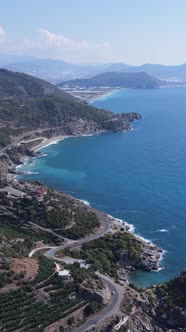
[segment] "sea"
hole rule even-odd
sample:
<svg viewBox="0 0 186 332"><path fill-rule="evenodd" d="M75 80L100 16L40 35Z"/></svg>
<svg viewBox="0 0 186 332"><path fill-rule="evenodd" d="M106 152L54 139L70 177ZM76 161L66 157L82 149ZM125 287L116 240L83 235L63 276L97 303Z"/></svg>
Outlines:
<svg viewBox="0 0 186 332"><path fill-rule="evenodd" d="M126 221L133 226L134 232L144 238L156 244L164 250L159 272L147 272L137 271L129 274L129 280L139 287L145 287L161 283L179 275L186 267L186 87L166 87L161 89L147 90L138 90L124 89L95 100L91 105L118 113L127 112L140 112L142 116L141 120L132 123L132 130L127 132L109 133L99 135L68 138L42 149L42 156L38 158L33 158L31 163L25 165L21 168L28 173L21 178L32 180L39 180L60 191L66 192L84 201L94 207L116 218Z"/></svg>

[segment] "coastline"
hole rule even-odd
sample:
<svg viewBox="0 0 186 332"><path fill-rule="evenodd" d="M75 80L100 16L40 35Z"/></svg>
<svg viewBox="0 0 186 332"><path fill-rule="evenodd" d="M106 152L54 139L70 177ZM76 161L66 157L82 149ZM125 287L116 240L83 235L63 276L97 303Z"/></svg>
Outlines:
<svg viewBox="0 0 186 332"><path fill-rule="evenodd" d="M91 103L96 100L98 99L106 96L106 97L122 89L124 89L119 87L115 88L110 87L104 88L105 87L96 88L99 90L97 91L96 92L94 88L91 89L85 88L84 88L81 90L74 91L73 89L64 90L67 92L73 96L73 97L77 98L82 102L87 103Z"/></svg>
<svg viewBox="0 0 186 332"><path fill-rule="evenodd" d="M121 90L121 88L116 88L118 89L110 89L106 91L100 93L87 99L87 102L91 104L92 103L96 100L108 97Z"/></svg>
<svg viewBox="0 0 186 332"><path fill-rule="evenodd" d="M160 256L158 260L158 269L156 270L152 270L152 272L157 272L161 271L164 267L159 265L160 263L163 259L164 254L166 254L166 251L161 248L157 247L158 246L151 241L152 240L147 239L140 235L136 233L135 232L135 227L134 225L129 223L125 220L117 218L111 215L107 214L107 215L113 222L118 223L120 224L118 225L122 225L128 229L126 230L142 243L151 247L152 248L157 248L160 255ZM86 202L85 204L89 206L91 206L89 202L88 201L84 201Z"/></svg>
<svg viewBox="0 0 186 332"><path fill-rule="evenodd" d="M143 238L142 236L135 233L135 226L122 219L119 219L102 211L100 211L103 214L107 215L112 225L117 225L120 229L122 225L124 227L126 232L128 232L134 236L139 242L141 242L144 247L145 248L151 251L156 258L155 257L154 263L156 267L155 269L151 268L150 267L148 271L157 272L162 271L163 267L160 262L162 261L165 252L164 250L160 248L150 240ZM79 136L65 136L59 135L61 136L55 136L49 139L45 139L38 145L32 148L34 152L40 151L42 149L46 147L51 145L56 144L66 138L71 137L81 137ZM71 197L72 199L80 201L87 207L87 205L91 209L93 208L90 203L86 200L84 199L80 199L70 195L67 193L63 193L66 195ZM32 160L33 158L37 158L37 156L33 157L23 157L24 159L24 165L27 164L27 160ZM127 274L130 271L126 271L126 280L127 278ZM90 136L90 134L86 134L88 135L81 135L84 136ZM22 164L18 166L20 169L23 164ZM14 179L16 181L16 175L15 174ZM26 171L24 175L28 174ZM95 207L95 210L99 212Z"/></svg>
<svg viewBox="0 0 186 332"><path fill-rule="evenodd" d="M145 239L137 234L136 235L134 225L129 225L126 221L119 219L118 219L112 216L109 216L110 220L114 222L114 221L117 222L121 229L122 224L126 231L133 235L139 241L144 244L145 250L147 249L153 252L153 256L155 256L155 261L154 259L153 264L154 268L152 268L152 263L151 266L149 261L149 265L147 271L152 271L156 270L158 272L160 269L160 261L162 261L162 256L163 250L158 247L158 246L154 244L149 240ZM103 132L99 132L97 133L93 133L71 136L73 135L62 135L54 136L50 138L42 137L38 137L43 140L39 144L35 143L36 145L32 146L29 150L33 153L30 157L30 155L22 155L20 159L21 164L16 167L17 168L21 168L22 166L27 164L35 158L37 158L42 155L41 154L40 150L46 147L51 145L56 144L66 138L73 137L89 136L96 135L101 133ZM20 181L16 179L17 175L22 175L31 174L28 172L24 172L26 173L20 171L16 174L14 173L12 180L13 180L17 182ZM110 91L109 95L115 92L119 90L115 90L111 92ZM71 196L75 200L79 200L78 198ZM86 201L85 205L87 206L90 203ZM106 215L106 213L102 212L101 213ZM102 96L98 97L102 99ZM33 139L29 140L33 142ZM69 194L65 193L63 194L67 195ZM100 212L97 209L98 213ZM145 252L144 250L144 254L145 256ZM43 156L45 156L44 153ZM90 208L92 208L91 205ZM15 171L15 166L14 169ZM147 260L148 262L148 257Z"/></svg>
<svg viewBox="0 0 186 332"><path fill-rule="evenodd" d="M57 144L59 142L64 140L65 139L74 137L84 137L96 135L100 134L102 133L96 133L94 134L77 135L76 136L70 135L64 135L54 136L48 139L47 138L43 138L43 141L37 145L32 147L30 150L34 152L37 152L44 148L48 147L48 146ZM23 157L25 161L25 159L28 157ZM18 167L21 166L20 164Z"/></svg>
<svg viewBox="0 0 186 332"><path fill-rule="evenodd" d="M34 152L36 152L42 149L43 148L44 148L51 145L56 144L60 141L61 141L66 138L70 137L71 136L60 135L58 136L54 136L48 139L49 138L43 138L43 141L37 145L32 147L30 150Z"/></svg>

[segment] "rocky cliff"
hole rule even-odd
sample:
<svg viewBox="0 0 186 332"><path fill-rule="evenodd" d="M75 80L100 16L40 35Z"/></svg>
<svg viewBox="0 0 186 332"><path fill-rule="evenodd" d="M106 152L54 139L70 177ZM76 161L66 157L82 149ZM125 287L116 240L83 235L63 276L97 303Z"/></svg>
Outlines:
<svg viewBox="0 0 186 332"><path fill-rule="evenodd" d="M151 332L186 332L186 272L182 272L180 276L160 285L142 290L128 286L125 286L124 297L117 317L111 321L104 324L98 328L98 331L103 332L112 332L117 331L124 332ZM118 330L116 328L118 321L124 322Z"/></svg>

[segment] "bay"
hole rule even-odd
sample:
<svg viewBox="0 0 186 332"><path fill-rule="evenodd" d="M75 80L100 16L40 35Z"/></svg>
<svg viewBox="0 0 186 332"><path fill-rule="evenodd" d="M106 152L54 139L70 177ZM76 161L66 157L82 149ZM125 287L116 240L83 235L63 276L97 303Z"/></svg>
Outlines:
<svg viewBox="0 0 186 332"><path fill-rule="evenodd" d="M45 156L33 160L31 164L23 167L32 174L25 175L24 179L40 180L58 190L64 191L76 197L87 201L93 206L115 217L126 221L135 226L135 232L145 238L152 241L166 251L162 260L163 269L158 272L136 272L130 275L130 280L141 287L160 283L178 275L186 266L186 243L185 239L186 233L186 87L166 88L151 90L136 90L124 89L94 101L93 106L107 109L116 113L127 112L141 112L143 119L134 123L132 131L66 139L57 144L41 149Z"/></svg>

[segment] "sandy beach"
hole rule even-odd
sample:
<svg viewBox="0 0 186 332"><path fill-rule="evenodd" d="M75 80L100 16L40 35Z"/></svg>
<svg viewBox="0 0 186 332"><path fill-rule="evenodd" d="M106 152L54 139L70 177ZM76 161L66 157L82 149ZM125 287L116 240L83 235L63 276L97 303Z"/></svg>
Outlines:
<svg viewBox="0 0 186 332"><path fill-rule="evenodd" d="M87 102L91 103L92 102L100 98L109 96L110 95L111 95L116 92L120 90L119 88L115 89L111 89L98 93L91 97L87 99Z"/></svg>
<svg viewBox="0 0 186 332"><path fill-rule="evenodd" d="M43 148L53 144L57 144L60 141L70 136L58 135L60 136L55 136L48 139L49 138L43 138L43 141L37 145L33 146L31 149L31 151L35 151L36 152Z"/></svg>
<svg viewBox="0 0 186 332"><path fill-rule="evenodd" d="M122 88L111 88L107 87L109 88L98 88L97 90L93 89L83 88L84 89L74 91L74 89L72 89L64 90L68 93L84 102L89 103L93 102L95 100L105 96L108 96L116 92Z"/></svg>

